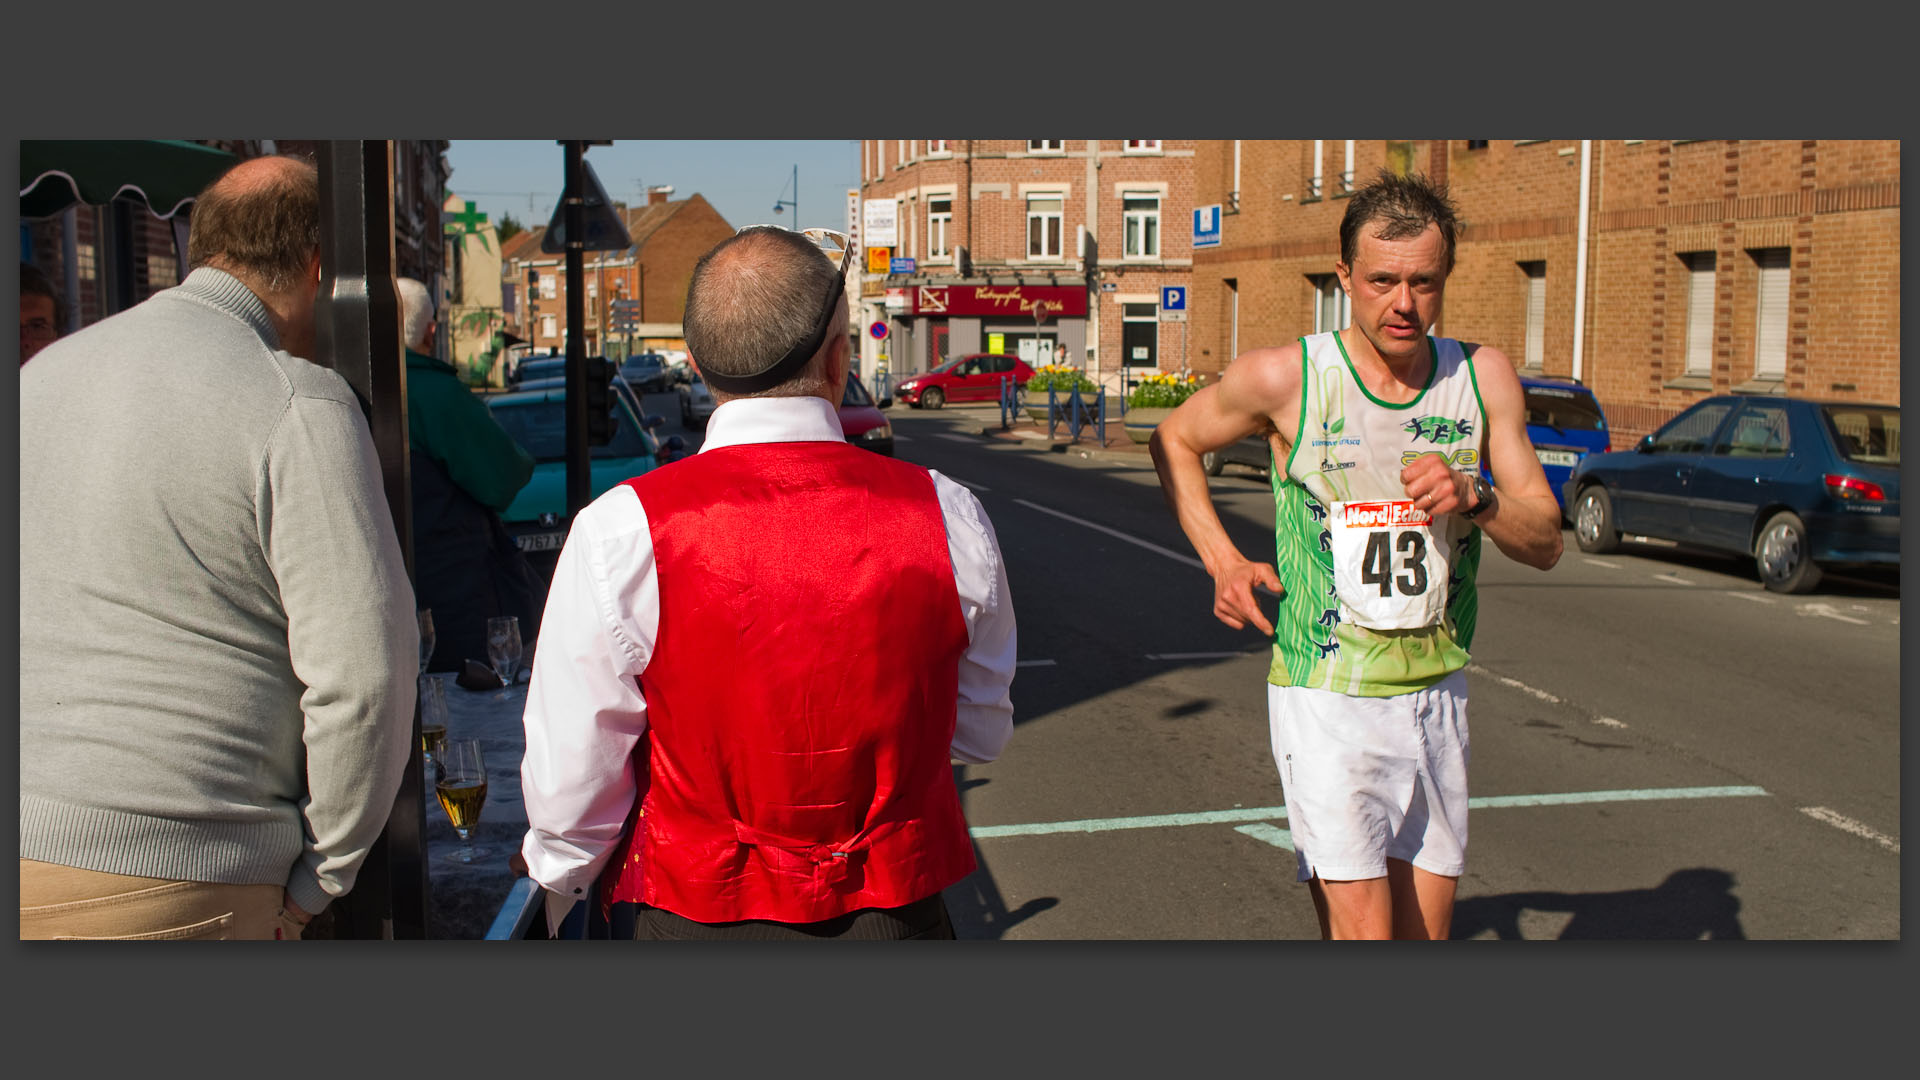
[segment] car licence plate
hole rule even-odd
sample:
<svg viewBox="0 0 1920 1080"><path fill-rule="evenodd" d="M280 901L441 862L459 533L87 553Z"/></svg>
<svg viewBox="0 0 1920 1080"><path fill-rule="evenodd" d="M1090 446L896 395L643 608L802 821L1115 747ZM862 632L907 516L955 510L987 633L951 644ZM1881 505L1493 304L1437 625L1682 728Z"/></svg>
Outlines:
<svg viewBox="0 0 1920 1080"><path fill-rule="evenodd" d="M522 534L516 538L517 546L524 552L536 552L561 549L564 543L564 533L557 532Z"/></svg>
<svg viewBox="0 0 1920 1080"><path fill-rule="evenodd" d="M1542 465L1547 465L1571 467L1578 464L1580 457L1578 453L1570 451L1536 449L1536 457Z"/></svg>

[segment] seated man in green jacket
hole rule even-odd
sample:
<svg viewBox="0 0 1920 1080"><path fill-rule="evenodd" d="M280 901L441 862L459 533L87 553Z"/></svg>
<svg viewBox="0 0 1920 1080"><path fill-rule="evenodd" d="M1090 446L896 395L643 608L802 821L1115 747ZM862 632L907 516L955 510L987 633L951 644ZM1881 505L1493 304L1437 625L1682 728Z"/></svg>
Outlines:
<svg viewBox="0 0 1920 1080"><path fill-rule="evenodd" d="M435 304L427 288L415 279L397 278L405 342L412 494L415 590L420 607L432 610L437 639L428 670L455 671L467 657L485 663L486 620L497 615L518 615L529 659L545 597L545 585L508 536L498 516L533 475L534 459L495 422L488 407L464 385L451 365L430 355L436 330Z"/></svg>

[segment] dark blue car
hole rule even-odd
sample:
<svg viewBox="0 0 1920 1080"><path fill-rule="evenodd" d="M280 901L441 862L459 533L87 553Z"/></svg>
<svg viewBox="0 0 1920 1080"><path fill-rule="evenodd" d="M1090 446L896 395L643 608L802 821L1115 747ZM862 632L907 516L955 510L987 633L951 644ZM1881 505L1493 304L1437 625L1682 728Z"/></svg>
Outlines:
<svg viewBox="0 0 1920 1080"><path fill-rule="evenodd" d="M1528 435L1550 487L1559 502L1563 519L1569 511L1562 489L1577 465L1588 455L1610 450L1610 435L1604 413L1592 391L1578 382L1522 375L1520 380L1523 387ZM1491 480L1491 468L1483 461L1482 472Z"/></svg>
<svg viewBox="0 0 1920 1080"><path fill-rule="evenodd" d="M1701 400L1628 451L1587 456L1575 469L1562 494L1573 510L1576 540L1583 552L1602 553L1615 549L1623 532L1752 557L1767 589L1789 593L1807 592L1819 582L1823 567L1899 565L1899 406L1819 401L1779 396L1725 395Z"/></svg>

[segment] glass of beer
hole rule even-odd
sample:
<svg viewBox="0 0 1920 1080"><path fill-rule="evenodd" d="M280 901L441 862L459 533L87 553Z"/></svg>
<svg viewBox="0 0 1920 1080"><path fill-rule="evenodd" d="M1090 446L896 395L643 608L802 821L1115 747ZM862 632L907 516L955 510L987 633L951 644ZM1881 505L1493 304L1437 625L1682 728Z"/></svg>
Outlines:
<svg viewBox="0 0 1920 1080"><path fill-rule="evenodd" d="M488 788L487 775L479 741L470 737L446 740L439 758L440 770L436 783L436 795L461 841L461 848L444 856L449 861L469 864L491 853L490 849L473 847L470 835L479 818Z"/></svg>
<svg viewBox="0 0 1920 1080"><path fill-rule="evenodd" d="M446 735L447 707L442 679L422 675L419 679L420 705L420 728L424 768L429 780L435 776Z"/></svg>

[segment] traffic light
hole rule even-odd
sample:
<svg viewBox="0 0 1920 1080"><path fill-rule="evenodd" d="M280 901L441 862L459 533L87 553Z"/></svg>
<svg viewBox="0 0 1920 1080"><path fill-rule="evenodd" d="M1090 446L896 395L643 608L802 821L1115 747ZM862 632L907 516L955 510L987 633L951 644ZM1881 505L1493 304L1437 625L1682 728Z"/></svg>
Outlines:
<svg viewBox="0 0 1920 1080"><path fill-rule="evenodd" d="M591 357L586 359L586 394L589 446L606 446L612 441L615 431L612 383L616 370L615 365L604 357Z"/></svg>

